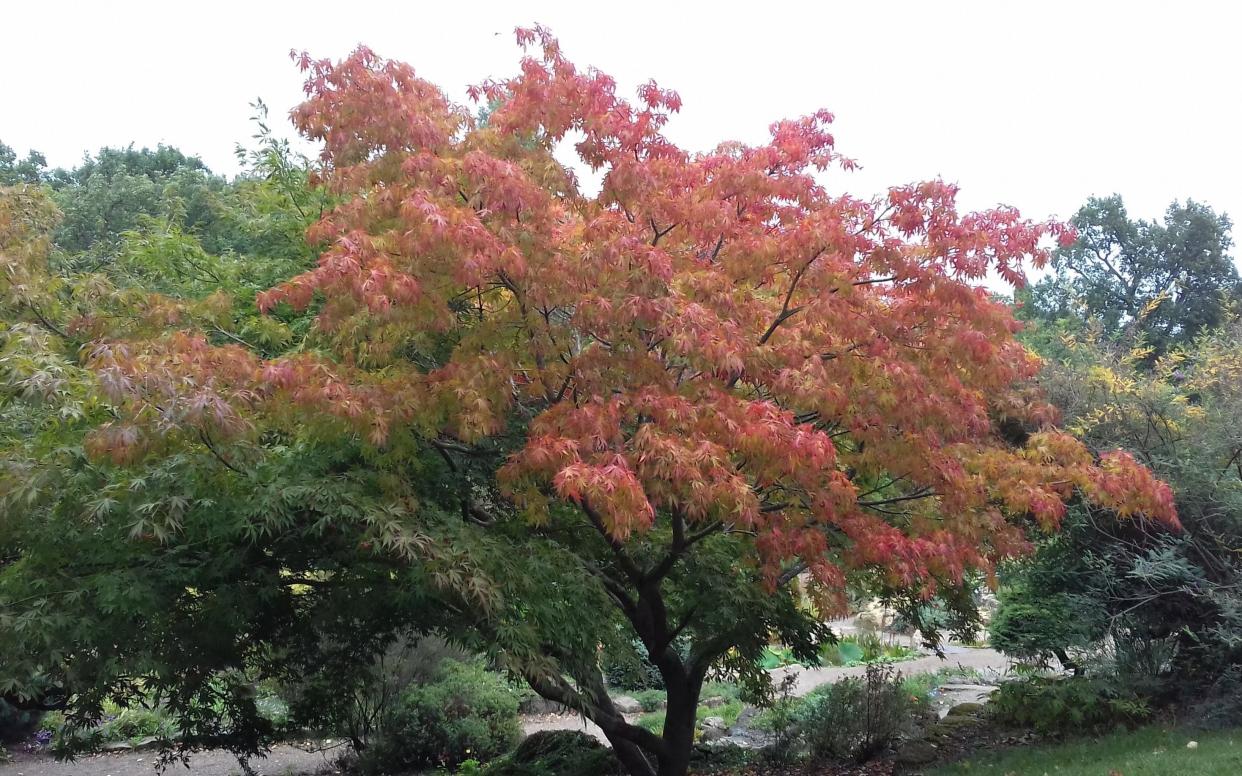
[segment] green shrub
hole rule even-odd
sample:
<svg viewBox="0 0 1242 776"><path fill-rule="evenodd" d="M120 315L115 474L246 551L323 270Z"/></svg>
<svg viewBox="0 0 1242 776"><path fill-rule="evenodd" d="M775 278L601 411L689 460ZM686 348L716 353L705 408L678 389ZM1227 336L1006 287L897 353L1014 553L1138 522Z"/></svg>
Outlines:
<svg viewBox="0 0 1242 776"><path fill-rule="evenodd" d="M618 776L625 772L611 750L591 736L580 731L559 730L536 732L522 741L514 752L484 769L485 776L562 776L581 775Z"/></svg>
<svg viewBox="0 0 1242 776"><path fill-rule="evenodd" d="M161 709L138 706L117 709L114 717L105 721L98 729L104 742L127 741L135 741L148 738L172 739L176 733L172 719Z"/></svg>
<svg viewBox="0 0 1242 776"><path fill-rule="evenodd" d="M642 690L637 692L632 693L631 697L638 703L644 712L653 712L663 708L666 703L667 697L667 693L662 690Z"/></svg>
<svg viewBox="0 0 1242 776"><path fill-rule="evenodd" d="M994 719L1001 723L1034 730L1047 735L1093 732L1124 725L1134 725L1150 718L1152 712L1147 702L1132 690L1110 679L1078 676L1064 679L1035 677L1004 684L990 697L987 707Z"/></svg>
<svg viewBox="0 0 1242 776"><path fill-rule="evenodd" d="M260 715L262 717L272 724L274 730L281 732L289 732L294 726L289 704L277 694L269 691L263 691L256 699L256 705Z"/></svg>
<svg viewBox="0 0 1242 776"><path fill-rule="evenodd" d="M508 751L516 742L520 734L517 695L503 679L474 663L447 662L440 677L431 683L411 686L400 697L391 721L374 744L363 751L359 762L365 772L390 772L405 769L456 766L469 759L487 761Z"/></svg>
<svg viewBox="0 0 1242 776"><path fill-rule="evenodd" d="M863 658L863 650L854 640L842 639L835 644L831 643L825 644L821 649L821 665L844 666L861 662Z"/></svg>
<svg viewBox="0 0 1242 776"><path fill-rule="evenodd" d="M913 729L920 702L903 688L900 674L889 665L873 664L868 666L865 679L850 678L818 689L809 696L798 711L796 724L799 736L814 761L850 760L865 762L883 751Z"/></svg>
<svg viewBox="0 0 1242 776"><path fill-rule="evenodd" d="M175 739L179 732L173 719L164 709L158 706L149 707L140 705L121 707L110 701L103 704L103 716L94 726L86 726L80 721L70 722L62 712L51 712L43 716L39 729L46 735L54 751L69 752L85 752L96 751L111 743L135 743L149 739L170 741Z"/></svg>
<svg viewBox="0 0 1242 776"><path fill-rule="evenodd" d="M1021 580L1001 588L999 595L999 608L989 627L989 641L994 648L1008 655L1024 660L1045 663L1056 656L1066 669L1078 667L1068 656L1069 652L1090 646L1102 633L1099 613L1093 610L1091 601L1032 586Z"/></svg>
<svg viewBox="0 0 1242 776"><path fill-rule="evenodd" d="M634 641L627 646L606 648L601 661L601 669L607 685L612 688L629 692L664 688L663 680L657 668L650 661L645 646L640 642Z"/></svg>

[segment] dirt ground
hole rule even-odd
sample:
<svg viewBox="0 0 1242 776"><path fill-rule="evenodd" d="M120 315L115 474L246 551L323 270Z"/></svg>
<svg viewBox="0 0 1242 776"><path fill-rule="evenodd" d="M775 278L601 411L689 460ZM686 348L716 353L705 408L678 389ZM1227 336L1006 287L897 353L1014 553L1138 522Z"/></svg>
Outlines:
<svg viewBox="0 0 1242 776"><path fill-rule="evenodd" d="M33 756L14 753L14 761L0 766L0 776L151 776L155 774L156 753L149 751L97 755L81 758L74 762L57 762L41 755ZM267 759L251 761L253 772L262 776L303 776L338 773L331 767L330 755L307 752L290 746L279 746L274 748ZM225 752L212 751L196 753L191 759L189 770L177 764L164 771L171 776L186 774L194 776L241 776L242 772L235 757Z"/></svg>

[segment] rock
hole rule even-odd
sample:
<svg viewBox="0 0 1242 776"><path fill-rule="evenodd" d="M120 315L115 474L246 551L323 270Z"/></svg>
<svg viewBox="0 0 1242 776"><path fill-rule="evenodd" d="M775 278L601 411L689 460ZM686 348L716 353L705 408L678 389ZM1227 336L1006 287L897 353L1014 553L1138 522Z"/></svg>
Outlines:
<svg viewBox="0 0 1242 776"><path fill-rule="evenodd" d="M912 740L899 747L896 754L896 762L905 765L925 765L936 760L940 752L935 745L923 740Z"/></svg>
<svg viewBox="0 0 1242 776"><path fill-rule="evenodd" d="M520 713L529 715L558 714L564 713L567 709L562 705L538 696L523 698L519 704L519 709Z"/></svg>
<svg viewBox="0 0 1242 776"><path fill-rule="evenodd" d="M976 692L982 694L989 694L999 688L993 685L958 683L944 683L935 688L939 691L949 693L964 692Z"/></svg>
<svg viewBox="0 0 1242 776"><path fill-rule="evenodd" d="M1199 745L1197 741L1191 741L1187 742L1186 749L1197 749Z"/></svg>
<svg viewBox="0 0 1242 776"><path fill-rule="evenodd" d="M947 732L962 728L969 728L977 726L983 723L979 716L968 714L958 714L960 715L947 716L928 729L931 730L939 730Z"/></svg>
<svg viewBox="0 0 1242 776"><path fill-rule="evenodd" d="M724 705L727 701L724 697L720 696L707 697L701 701L700 705L710 708L716 708Z"/></svg>
<svg viewBox="0 0 1242 776"><path fill-rule="evenodd" d="M704 718L700 724L700 741L709 742L724 738L727 732L727 727L723 718L716 716L711 716Z"/></svg>
<svg viewBox="0 0 1242 776"><path fill-rule="evenodd" d="M641 713L643 710L638 701L631 697L627 696L617 696L612 699L613 704L616 709L623 714L634 714Z"/></svg>
<svg viewBox="0 0 1242 776"><path fill-rule="evenodd" d="M968 702L958 704L950 708L947 712L946 717L961 717L966 716L973 717L978 715L983 712L984 706L980 703Z"/></svg>

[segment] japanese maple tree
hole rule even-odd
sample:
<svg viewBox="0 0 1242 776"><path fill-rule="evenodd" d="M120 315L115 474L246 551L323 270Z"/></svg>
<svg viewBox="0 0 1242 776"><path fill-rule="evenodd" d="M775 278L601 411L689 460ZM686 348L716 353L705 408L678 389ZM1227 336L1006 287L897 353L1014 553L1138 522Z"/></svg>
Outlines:
<svg viewBox="0 0 1242 776"><path fill-rule="evenodd" d="M1030 523L1053 529L1073 498L1175 524L1170 490L1123 452L1097 455L1052 425L1056 414L1030 387L1039 362L1015 340L1012 312L976 284L990 271L1020 285L1024 261L1044 262L1044 239L1070 236L1056 223L1031 223L1010 208L963 215L954 208L955 186L939 181L897 187L878 200L828 194L821 175L852 164L835 151L828 112L776 122L763 145L726 142L702 154L681 149L661 132L681 99L652 82L627 102L606 74L574 67L543 28L516 33L528 52L517 76L472 88L478 117L407 67L361 48L341 63L296 56L308 79L293 121L308 138L322 143L322 180L336 200L308 235L324 248L317 267L259 295L261 310L315 309L318 347L273 359L187 331L144 343L96 344L90 361L121 416L95 433L91 449L122 463L158 453L172 438L210 445L223 461L274 422L363 440L374 452L370 462L411 487L374 549L435 562L435 579L474 603L479 637L538 693L581 711L600 726L631 773L673 775L687 771L701 684L712 669L741 672L772 630L812 648L817 629L789 591L799 584L822 617L843 610L847 579L861 573L889 588L929 595L1026 548ZM608 698L594 651L618 623L640 643L669 691L666 723L660 736L626 721ZM426 541L418 503L459 504L457 545ZM591 195L553 154L564 143L603 179ZM420 460L421 482L399 460Z"/></svg>

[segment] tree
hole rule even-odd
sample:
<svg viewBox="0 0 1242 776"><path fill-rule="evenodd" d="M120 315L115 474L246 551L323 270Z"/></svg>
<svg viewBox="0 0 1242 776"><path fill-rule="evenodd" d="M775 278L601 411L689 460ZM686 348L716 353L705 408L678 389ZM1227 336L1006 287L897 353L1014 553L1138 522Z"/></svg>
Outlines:
<svg viewBox="0 0 1242 776"><path fill-rule="evenodd" d="M242 494L263 487L263 464L298 444L351 452L305 476L361 478L365 506L265 515L272 501L248 507L246 524L346 526L345 537L432 585L459 628L542 695L580 710L600 726L631 773L681 776L689 765L700 686L712 670L760 686L759 653L773 632L804 655L829 636L819 617L841 608L850 578L926 597L1025 549L1030 523L1055 527L1069 498L1082 497L1116 512L1177 524L1168 489L1125 453L1093 454L1050 424L1055 413L1031 394L1038 361L1015 340L1012 313L972 283L994 268L1017 283L1023 259L1042 260L1041 240L1061 227L1024 221L1012 209L959 215L951 186L938 181L896 188L878 202L828 195L815 175L839 164L825 112L773 124L770 143L689 154L660 133L680 98L650 82L634 104L618 98L609 76L575 69L546 30L518 30L519 43L535 49L516 77L472 90L490 109L480 122L407 67L360 49L339 64L301 56L309 99L293 113L301 132L323 144L321 179L335 200L308 233L323 250L317 266L258 295L259 308L282 321L307 310L316 324L299 346L276 356L174 320L172 332L92 337L86 361L109 413L84 439L89 462L110 467L120 499L125 481L164 467L215 462L184 508L209 525L209 490ZM608 699L597 650L639 641L669 692L666 723L660 736L627 722ZM184 513L159 509L119 509L115 520L139 519L156 542L180 542ZM604 173L601 192L588 196L553 153L572 134L581 161ZM100 498L77 506L52 495L47 506L76 516ZM817 609L801 607L800 585Z"/></svg>
<svg viewBox="0 0 1242 776"><path fill-rule="evenodd" d="M220 253L234 246L220 239L219 226L226 214L227 181L213 174L197 157L188 157L178 149L161 145L155 149L103 148L93 157L87 156L78 167L68 171L58 170L49 176L57 203L64 215L56 236L57 244L64 250L75 253L91 250L96 255L94 264L106 261L123 232L138 228L143 217L166 217L199 236L211 252Z"/></svg>
<svg viewBox="0 0 1242 776"><path fill-rule="evenodd" d="M1056 655L1066 664L1069 651L1111 657L1115 668L1151 680L1169 697L1201 700L1208 686L1239 659L1242 636L1242 602L1237 593L1242 572L1235 550L1242 541L1242 471L1236 467L1242 455L1242 392L1242 335L1235 320L1153 361L1146 348L1122 349L1098 336L1064 337L1055 348L1059 355L1047 363L1041 382L1066 415L1067 426L1094 448L1121 446L1132 452L1173 487L1182 530L1176 532L1147 520L1118 522L1084 504L1074 506L1057 535L1041 541L1036 554L1007 568L1000 609L992 626L993 645L1012 655L1041 658ZM1047 341L1036 332L1031 341Z"/></svg>
<svg viewBox="0 0 1242 776"><path fill-rule="evenodd" d="M246 341L259 353L279 353L296 345L304 322L258 315L252 301L256 291L309 267L311 251L300 235L320 198L278 148L268 147L239 186L234 222L240 235L261 234L270 254L213 256L194 237L166 219L144 218L138 230L119 234L114 257L97 272L84 273L51 242L60 214L42 186L0 187L0 697L23 709L63 709L80 728L96 723L106 698L124 704L158 702L178 718L181 746L213 745L252 755L270 742L272 729L256 707L252 683L260 679L312 681L326 673L341 688L399 637L439 623L438 607L428 609L418 573L361 549L369 535L365 518L383 487L360 472L344 477L357 450L316 444L273 445L264 459L248 458L251 476L235 483L218 476L234 465L214 451L209 437L138 472L87 456L85 434L112 417L91 373L80 366L79 349L88 342L161 336L177 326L194 327L220 342ZM268 181L303 181L300 189ZM351 528L343 515L359 516Z"/></svg>
<svg viewBox="0 0 1242 776"><path fill-rule="evenodd" d="M1105 331L1134 338L1139 337L1158 354L1178 344L1187 344L1198 334L1222 324L1229 303L1236 299L1240 280L1229 251L1231 222L1225 214L1216 214L1210 207L1190 200L1183 204L1174 201L1167 209L1163 224L1130 219L1119 194L1106 198L1091 198L1071 220L1079 235L1076 242L1053 253L1052 263L1055 273L1034 286L1029 294L1035 314L1048 320L1067 317L1098 322Z"/></svg>
<svg viewBox="0 0 1242 776"><path fill-rule="evenodd" d="M42 182L46 176L46 159L40 152L31 149L24 160L18 161L15 149L0 141L0 186L10 186L22 183L32 184Z"/></svg>

